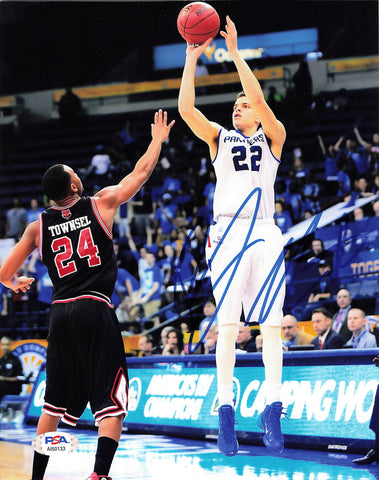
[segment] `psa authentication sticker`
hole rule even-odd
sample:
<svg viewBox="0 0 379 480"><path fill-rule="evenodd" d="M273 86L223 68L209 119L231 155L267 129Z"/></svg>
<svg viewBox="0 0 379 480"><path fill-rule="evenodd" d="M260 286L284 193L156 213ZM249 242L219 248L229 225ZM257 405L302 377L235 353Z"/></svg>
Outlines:
<svg viewBox="0 0 379 480"><path fill-rule="evenodd" d="M35 451L41 454L48 455L55 455L60 454L71 453L76 450L79 444L79 441L77 437L70 433L60 432L54 431L41 434L34 438L32 442L32 446Z"/></svg>

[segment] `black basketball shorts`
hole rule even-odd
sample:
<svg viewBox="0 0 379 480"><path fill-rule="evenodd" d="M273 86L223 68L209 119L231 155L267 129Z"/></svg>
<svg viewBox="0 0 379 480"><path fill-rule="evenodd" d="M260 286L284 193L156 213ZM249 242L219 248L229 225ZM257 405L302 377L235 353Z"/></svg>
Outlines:
<svg viewBox="0 0 379 480"><path fill-rule="evenodd" d="M77 300L53 304L51 308L46 365L46 384L45 401L43 409L48 414L62 417L62 421L74 427L89 402L96 424L105 417L127 414L128 373L122 338L117 318L113 309L107 302L91 299L75 299Z"/></svg>

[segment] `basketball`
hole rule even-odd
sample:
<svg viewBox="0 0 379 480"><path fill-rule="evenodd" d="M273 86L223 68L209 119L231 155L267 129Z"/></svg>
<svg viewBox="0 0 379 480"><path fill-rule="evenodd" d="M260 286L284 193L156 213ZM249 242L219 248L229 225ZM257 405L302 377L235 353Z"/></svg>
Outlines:
<svg viewBox="0 0 379 480"><path fill-rule="evenodd" d="M217 34L220 28L220 21L219 16L215 9L210 5L204 2L193 2L186 5L180 12L177 18L177 27L180 34L187 43L198 45L204 43L209 38L214 38Z"/></svg>

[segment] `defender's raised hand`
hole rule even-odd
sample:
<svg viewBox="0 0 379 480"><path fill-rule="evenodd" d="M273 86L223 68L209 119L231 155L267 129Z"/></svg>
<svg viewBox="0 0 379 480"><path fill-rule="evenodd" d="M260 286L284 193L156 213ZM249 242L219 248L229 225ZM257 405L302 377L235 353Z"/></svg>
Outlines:
<svg viewBox="0 0 379 480"><path fill-rule="evenodd" d="M167 123L167 112L159 109L154 116L154 124L151 125L151 133L153 138L160 140L162 144L168 137L171 129L175 122L173 119L168 126Z"/></svg>

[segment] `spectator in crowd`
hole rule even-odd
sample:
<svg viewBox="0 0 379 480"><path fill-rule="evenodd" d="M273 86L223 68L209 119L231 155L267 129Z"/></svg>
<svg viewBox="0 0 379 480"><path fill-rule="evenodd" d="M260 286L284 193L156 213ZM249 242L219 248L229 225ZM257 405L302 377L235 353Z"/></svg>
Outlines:
<svg viewBox="0 0 379 480"><path fill-rule="evenodd" d="M29 224L33 222L34 221L38 220L39 214L44 211L44 207L39 207L39 203L37 198L32 198L30 201L30 206L26 211L26 223Z"/></svg>
<svg viewBox="0 0 379 480"><path fill-rule="evenodd" d="M194 258L197 265L197 268L199 272L207 269L205 254L206 234L206 230L200 227L200 225L196 225L193 229L189 231L188 236L189 234L189 247L190 251Z"/></svg>
<svg viewBox="0 0 379 480"><path fill-rule="evenodd" d="M174 170L170 175L166 176L165 180L164 180L162 188L163 192L165 192L171 194L174 199L181 191L182 187L182 183L178 175Z"/></svg>
<svg viewBox="0 0 379 480"><path fill-rule="evenodd" d="M375 171L374 174L374 183L372 189L372 193L378 195L379 195L379 172Z"/></svg>
<svg viewBox="0 0 379 480"><path fill-rule="evenodd" d="M338 167L338 152L341 144L343 140L343 136L340 136L336 143L328 146L328 149L326 149L322 138L319 134L317 137L325 163L325 177L327 181L337 181Z"/></svg>
<svg viewBox="0 0 379 480"><path fill-rule="evenodd" d="M197 264L193 256L190 252L187 246L183 240L177 240L174 244L174 255L172 260L171 269L171 273L169 282L173 285L178 285L189 284L193 279L194 272L196 272Z"/></svg>
<svg viewBox="0 0 379 480"><path fill-rule="evenodd" d="M358 206L355 210L354 208L353 215L354 221L356 221L356 222L364 220L366 217L363 208L359 207Z"/></svg>
<svg viewBox="0 0 379 480"><path fill-rule="evenodd" d="M301 155L302 155L301 149L298 147L294 149L294 158L293 165L294 175L296 179L305 179L309 172L309 168L306 165Z"/></svg>
<svg viewBox="0 0 379 480"><path fill-rule="evenodd" d="M163 277L161 272L155 261L155 257L153 251L146 251L145 259L148 267L141 272L140 281L140 288L137 292L134 299L130 304L130 316L133 321L139 318L139 306L142 306L144 316L149 316L157 312L160 307L163 281ZM159 317L152 317L151 321L153 321L156 327L159 323Z"/></svg>
<svg viewBox="0 0 379 480"><path fill-rule="evenodd" d="M301 214L306 210L311 210L313 214L317 213L321 210L320 197L320 188L319 184L315 181L311 172L308 172L302 181L301 180L302 185L301 190L302 197Z"/></svg>
<svg viewBox="0 0 379 480"><path fill-rule="evenodd" d="M379 199L378 199L373 202L373 209L374 215L375 217L379 217Z"/></svg>
<svg viewBox="0 0 379 480"><path fill-rule="evenodd" d="M311 292L307 300L307 304L304 309L304 306L295 307L295 313L300 314L300 311L302 311L301 317L303 321L310 320L312 313L316 308L325 306L325 303L329 301L335 293L337 289L337 281L330 276L332 271L329 262L323 259L318 262L318 271L319 277L313 284L311 288Z"/></svg>
<svg viewBox="0 0 379 480"><path fill-rule="evenodd" d="M138 271L138 278L141 279L143 272L148 266L146 259L146 254L148 249L152 246L151 240L149 237L147 243L141 246L137 247L132 236L130 232L127 235L129 247L138 265L137 269ZM132 271L129 268L128 271Z"/></svg>
<svg viewBox="0 0 379 480"><path fill-rule="evenodd" d="M302 220L305 220L312 217L313 214L311 210L308 209L304 211L302 215Z"/></svg>
<svg viewBox="0 0 379 480"><path fill-rule="evenodd" d="M168 333L175 330L175 329L172 325L168 325L161 330L160 338L161 338L159 345L154 348L154 354L162 354L162 353L165 348L167 344L168 337Z"/></svg>
<svg viewBox="0 0 379 480"><path fill-rule="evenodd" d="M182 331L174 328L168 332L167 337L167 343L162 351L162 355L185 355L184 344L183 339L183 335Z"/></svg>
<svg viewBox="0 0 379 480"><path fill-rule="evenodd" d="M13 200L13 207L6 212L6 238L14 238L15 240L19 240L25 228L26 224L26 210L22 206L19 198L16 196Z"/></svg>
<svg viewBox="0 0 379 480"><path fill-rule="evenodd" d="M164 286L168 286L171 274L171 268L174 258L174 249L170 241L168 240L163 242L163 246L158 249L157 263L162 272L164 281L163 279ZM163 254L162 252L163 249Z"/></svg>
<svg viewBox="0 0 379 480"><path fill-rule="evenodd" d="M128 271L132 271L130 267L131 263L136 262L134 255L131 259L127 254L127 253L124 249L120 248L120 240L118 239L113 239L113 246L115 255L117 260L117 264L118 268L122 268Z"/></svg>
<svg viewBox="0 0 379 480"><path fill-rule="evenodd" d="M313 289L308 298L308 303L318 303L323 302L331 298L333 293L333 288L332 279L330 277L332 271L329 263L326 259L321 259L318 263L318 267L319 277L315 283Z"/></svg>
<svg viewBox="0 0 379 480"><path fill-rule="evenodd" d="M358 126L354 126L354 132L359 143L362 146L370 153L370 170L379 170L379 132L374 132L372 136L372 141L368 142L363 139L359 131Z"/></svg>
<svg viewBox="0 0 379 480"><path fill-rule="evenodd" d="M0 284L0 317L1 319L7 316L8 314L8 299L7 295L8 289L2 284ZM2 321L0 326L4 326ZM1 263L0 261L0 265L1 267Z"/></svg>
<svg viewBox="0 0 379 480"><path fill-rule="evenodd" d="M60 98L58 104L58 111L60 118L64 124L68 125L73 123L79 116L83 114L83 110L80 98L73 92L71 87L67 87L64 94Z"/></svg>
<svg viewBox="0 0 379 480"><path fill-rule="evenodd" d="M111 160L106 147L103 145L98 145L95 150L95 153L91 159L90 165L83 173L83 181L85 181L88 177L92 176L95 187L95 189L99 189L103 188L108 185L112 183L111 164Z"/></svg>
<svg viewBox="0 0 379 480"><path fill-rule="evenodd" d="M219 328L217 324L212 324L207 333L205 337L204 350L204 354L215 354L216 352Z"/></svg>
<svg viewBox="0 0 379 480"><path fill-rule="evenodd" d="M138 356L146 357L148 356L152 356L154 348L153 347L153 338L149 335L141 335L138 341Z"/></svg>
<svg viewBox="0 0 379 480"><path fill-rule="evenodd" d="M349 166L349 173L353 176L365 174L368 172L370 164L369 163L369 154L366 149L362 146L358 146L357 142L355 138L350 137L345 139L345 146L340 148L341 152L341 162L347 162Z"/></svg>
<svg viewBox="0 0 379 480"><path fill-rule="evenodd" d="M130 230L130 228L128 216L128 207L127 203L123 203L125 204L120 205L116 212L115 223L117 227L118 231L118 236L121 238L126 237Z"/></svg>
<svg viewBox="0 0 379 480"><path fill-rule="evenodd" d="M364 311L358 308L351 308L347 315L347 322L348 328L352 334L352 336L345 346L350 347L361 349L364 348L377 348L376 340L375 336L370 332L366 329L367 321L366 315Z"/></svg>
<svg viewBox="0 0 379 480"><path fill-rule="evenodd" d="M236 353L246 352L250 353L251 352L256 352L257 350L255 341L253 337L252 338L252 333L250 328L248 324L243 321L241 321L239 325L238 335L236 341Z"/></svg>
<svg viewBox="0 0 379 480"><path fill-rule="evenodd" d="M0 359L0 400L6 395L20 395L22 388L22 381L25 380L23 373L23 368L20 359L12 353L12 340L7 337L3 337L0 342L3 355Z"/></svg>
<svg viewBox="0 0 379 480"><path fill-rule="evenodd" d="M275 222L283 233L286 233L288 229L293 225L292 221L291 216L289 211L284 209L283 205L283 201L278 200L276 201L275 202L275 211L274 216Z"/></svg>
<svg viewBox="0 0 379 480"><path fill-rule="evenodd" d="M343 338L338 334L332 330L332 320L330 312L326 308L321 307L314 310L311 319L315 330L317 335L311 342L314 346L315 350L319 350L336 349L342 348L345 342Z"/></svg>
<svg viewBox="0 0 379 480"><path fill-rule="evenodd" d="M368 182L365 176L359 175L358 175L356 179L354 181L354 192L356 192L357 196L357 198L363 198L372 196L373 193L370 190Z"/></svg>
<svg viewBox="0 0 379 480"><path fill-rule="evenodd" d="M127 326L128 322L131 321L131 305L140 288L140 285L137 279L124 268L119 267L117 271L117 277L115 287L111 299L111 301L115 308L115 312L122 329Z"/></svg>
<svg viewBox="0 0 379 480"><path fill-rule="evenodd" d="M355 459L354 458L353 462L358 465L367 465L372 463L376 461L379 465L379 384L378 384L373 408L369 425L369 428L374 432L375 436L375 441L373 447L364 457ZM376 367L379 367L379 355L374 357L373 361Z"/></svg>
<svg viewBox="0 0 379 480"><path fill-rule="evenodd" d="M162 197L162 202L157 209L155 213L156 227L157 231L159 231L159 236L161 241L169 239L171 233L174 228L174 221L178 207L177 205L172 202L172 196L169 192L165 192Z"/></svg>
<svg viewBox="0 0 379 480"><path fill-rule="evenodd" d="M211 325L218 325L218 320L216 314L215 316L216 308L214 297L210 297L205 303L203 307L203 313L205 317L202 319L199 325L200 339L205 339L206 332L208 331Z"/></svg>
<svg viewBox="0 0 379 480"><path fill-rule="evenodd" d="M301 261L305 261L308 263L318 263L322 260L327 260L332 269L333 263L333 252L326 250L324 246L323 240L318 238L314 238L311 243L311 250L304 253L304 255L298 258Z"/></svg>
<svg viewBox="0 0 379 480"><path fill-rule="evenodd" d="M351 338L352 334L348 327L347 322L347 314L351 308L351 304L352 300L350 292L346 288L342 288L337 291L336 300L337 304L339 308L338 312L334 314L332 318L333 322L332 329L337 333L347 342Z"/></svg>
<svg viewBox="0 0 379 480"><path fill-rule="evenodd" d="M284 346L287 351L289 346L298 345L311 345L311 342L314 337L308 333L300 331L299 328L297 319L294 315L288 314L283 317L282 322L282 334L284 338Z"/></svg>
<svg viewBox="0 0 379 480"><path fill-rule="evenodd" d="M348 162L342 161L340 161L340 166L337 175L338 189L337 196L344 196L348 195L351 191L351 178L349 174L348 169L349 165Z"/></svg>

